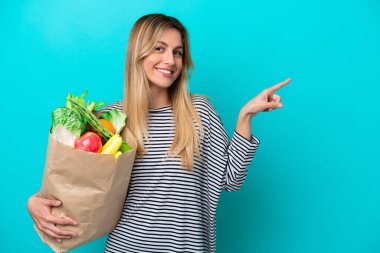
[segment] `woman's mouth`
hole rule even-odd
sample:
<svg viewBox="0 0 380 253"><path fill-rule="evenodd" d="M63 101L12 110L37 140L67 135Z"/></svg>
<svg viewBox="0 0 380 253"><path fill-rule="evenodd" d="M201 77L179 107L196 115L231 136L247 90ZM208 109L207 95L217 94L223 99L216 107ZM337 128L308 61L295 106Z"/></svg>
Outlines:
<svg viewBox="0 0 380 253"><path fill-rule="evenodd" d="M166 77L172 77L172 76L174 72L173 70L158 68L155 69L161 74Z"/></svg>

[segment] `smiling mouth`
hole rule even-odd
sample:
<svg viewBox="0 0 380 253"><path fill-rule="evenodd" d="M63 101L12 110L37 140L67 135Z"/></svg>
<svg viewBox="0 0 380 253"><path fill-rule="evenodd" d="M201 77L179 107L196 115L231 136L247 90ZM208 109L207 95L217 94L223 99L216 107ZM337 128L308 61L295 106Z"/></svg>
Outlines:
<svg viewBox="0 0 380 253"><path fill-rule="evenodd" d="M175 72L173 70L169 70L158 68L155 69L161 73L165 74L166 75L171 75Z"/></svg>

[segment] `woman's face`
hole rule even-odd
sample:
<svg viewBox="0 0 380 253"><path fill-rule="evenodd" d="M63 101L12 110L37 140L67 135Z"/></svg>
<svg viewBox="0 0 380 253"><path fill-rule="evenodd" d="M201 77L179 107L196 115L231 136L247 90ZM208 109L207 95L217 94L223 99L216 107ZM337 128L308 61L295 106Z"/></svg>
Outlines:
<svg viewBox="0 0 380 253"><path fill-rule="evenodd" d="M173 82L177 79L182 69L182 63L183 47L181 34L178 30L173 28L168 28L163 34L159 41L155 46L154 51L144 58L143 63L144 71L149 81L151 89L157 89L159 90L166 89L171 86Z"/></svg>

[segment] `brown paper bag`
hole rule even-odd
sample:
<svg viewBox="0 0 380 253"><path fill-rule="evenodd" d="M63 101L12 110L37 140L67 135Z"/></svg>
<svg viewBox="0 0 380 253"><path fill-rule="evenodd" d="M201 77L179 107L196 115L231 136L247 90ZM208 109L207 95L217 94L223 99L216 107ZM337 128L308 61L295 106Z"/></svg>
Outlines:
<svg viewBox="0 0 380 253"><path fill-rule="evenodd" d="M53 215L71 217L79 222L79 226L63 226L65 229L75 231L78 236L68 240L63 240L59 243L44 233L35 226L35 228L42 240L52 248L55 252L64 252L101 237L111 232L116 225L121 215L129 184L130 176L135 156L135 150L123 153L116 161L113 155L107 155L87 152L75 149L60 143L49 134L49 140L42 185L40 194L47 198L54 199L58 199L63 202L61 206L52 209Z"/></svg>

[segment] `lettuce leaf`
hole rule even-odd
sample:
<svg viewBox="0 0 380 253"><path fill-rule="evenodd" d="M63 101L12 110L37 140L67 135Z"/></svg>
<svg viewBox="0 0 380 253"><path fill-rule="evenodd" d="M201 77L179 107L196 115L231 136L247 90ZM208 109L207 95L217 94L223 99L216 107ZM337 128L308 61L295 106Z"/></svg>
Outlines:
<svg viewBox="0 0 380 253"><path fill-rule="evenodd" d="M114 128L116 133L119 134L125 125L125 121L127 117L126 114L123 113L115 109L112 109L112 110L102 113L100 117L98 118L102 119L105 119L111 122Z"/></svg>
<svg viewBox="0 0 380 253"><path fill-rule="evenodd" d="M79 115L79 113L69 108L65 107L59 107L52 112L52 134L54 135L55 130L58 125L61 125L74 135L79 137L85 129L86 127L87 122Z"/></svg>
<svg viewBox="0 0 380 253"><path fill-rule="evenodd" d="M76 139L78 139L78 136L76 136L70 132L64 127L60 124L58 124L55 128L54 133L53 131L52 135L55 139L61 143L69 146L74 147L74 142L75 144Z"/></svg>

